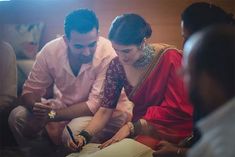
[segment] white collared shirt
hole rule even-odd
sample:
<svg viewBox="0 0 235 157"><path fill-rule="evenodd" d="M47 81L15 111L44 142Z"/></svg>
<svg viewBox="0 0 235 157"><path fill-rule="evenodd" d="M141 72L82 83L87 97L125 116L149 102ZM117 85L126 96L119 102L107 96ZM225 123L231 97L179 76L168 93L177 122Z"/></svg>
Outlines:
<svg viewBox="0 0 235 157"><path fill-rule="evenodd" d="M107 66L111 60L116 54L112 47L111 43L106 39L100 36L97 44L97 48L94 55L93 61L90 63L82 65L79 74L75 77L70 67L67 54L67 47L62 36L46 44L38 54L34 65L30 73L28 78L25 82L22 95L33 92L35 94L42 96L46 93L46 91L50 86L54 84L57 88L59 92L57 99L67 106L73 105L73 104L86 101L91 111L95 113L99 106L99 97L105 76Z"/></svg>
<svg viewBox="0 0 235 157"><path fill-rule="evenodd" d="M197 125L200 130L202 134L202 136L200 140L195 145L195 146L190 149L188 153L188 157L235 157L235 96L234 98L209 115L205 118L200 121Z"/></svg>

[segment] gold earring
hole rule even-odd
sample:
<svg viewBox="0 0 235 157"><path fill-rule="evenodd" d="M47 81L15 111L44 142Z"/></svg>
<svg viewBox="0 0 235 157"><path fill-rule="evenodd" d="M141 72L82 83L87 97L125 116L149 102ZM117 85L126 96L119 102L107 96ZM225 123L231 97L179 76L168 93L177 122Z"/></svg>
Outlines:
<svg viewBox="0 0 235 157"><path fill-rule="evenodd" d="M147 40L147 38L145 36L143 40L145 43Z"/></svg>

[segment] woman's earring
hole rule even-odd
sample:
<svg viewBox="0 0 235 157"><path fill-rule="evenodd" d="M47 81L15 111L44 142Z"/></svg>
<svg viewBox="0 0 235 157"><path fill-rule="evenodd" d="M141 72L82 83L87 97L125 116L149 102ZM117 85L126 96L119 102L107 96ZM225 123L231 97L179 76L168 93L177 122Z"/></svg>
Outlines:
<svg viewBox="0 0 235 157"><path fill-rule="evenodd" d="M148 39L144 38L140 46L140 49L144 50L146 46L146 40Z"/></svg>

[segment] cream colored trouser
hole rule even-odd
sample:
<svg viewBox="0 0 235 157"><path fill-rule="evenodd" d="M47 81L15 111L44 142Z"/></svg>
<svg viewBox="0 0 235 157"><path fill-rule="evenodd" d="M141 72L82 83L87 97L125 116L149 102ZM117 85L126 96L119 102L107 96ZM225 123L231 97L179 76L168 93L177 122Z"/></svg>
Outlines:
<svg viewBox="0 0 235 157"><path fill-rule="evenodd" d="M52 150L53 152L54 147L55 147L50 140L46 135L44 126L42 127L36 131L35 130L34 126L38 126L39 125L35 119L32 113L28 111L25 107L21 106L19 106L13 110L10 114L9 119L9 124L12 131L18 143L22 149L27 151L33 149L33 147L37 147L36 150L40 150L40 151L36 153L42 153L44 149L46 151ZM118 129L126 123L128 115L124 112L116 111L116 114L112 114L115 115L110 120L104 129L92 139L92 142L101 142L107 139L112 137ZM68 124L74 134L76 134L87 126L90 121L92 117L81 117L71 120ZM65 128L62 134L62 141L65 142L67 141L67 138L70 138L66 129Z"/></svg>

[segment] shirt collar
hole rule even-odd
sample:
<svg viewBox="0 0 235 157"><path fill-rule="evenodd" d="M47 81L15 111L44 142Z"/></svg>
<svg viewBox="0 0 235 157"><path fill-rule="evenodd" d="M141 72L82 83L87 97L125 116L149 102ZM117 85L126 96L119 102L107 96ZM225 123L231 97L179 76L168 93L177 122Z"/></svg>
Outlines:
<svg viewBox="0 0 235 157"><path fill-rule="evenodd" d="M64 62L63 67L70 75L74 76L74 75L70 66L68 58L68 49L66 46L65 55L63 56L64 60L63 58ZM81 68L79 72L78 76L82 73L88 69L92 66L92 62L86 64L82 64Z"/></svg>
<svg viewBox="0 0 235 157"><path fill-rule="evenodd" d="M102 49L105 42L104 43L104 38L100 36L99 35L99 39L97 41L97 45L95 53L93 57L93 58L92 62L86 64L82 64L81 68L79 72L78 76L82 73L87 70L93 66L95 67L98 64L100 64L100 60L102 60L103 56L102 57L103 53L98 53L98 51L101 52L104 50ZM63 55L63 66L66 71L73 76L74 76L74 75L70 66L68 59L68 48L66 44L64 43L65 44L64 47L65 47ZM109 53L111 53L110 51Z"/></svg>
<svg viewBox="0 0 235 157"><path fill-rule="evenodd" d="M219 125L217 124L223 124L230 121L235 119L235 113L234 115L235 107L235 97L234 97L220 107L215 111L210 114L206 117L198 122L197 125L201 132L207 132L213 128L217 126Z"/></svg>

